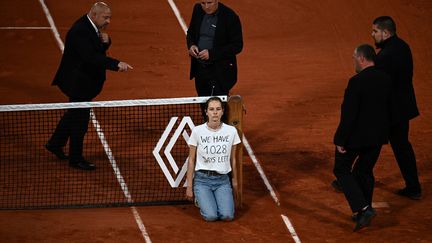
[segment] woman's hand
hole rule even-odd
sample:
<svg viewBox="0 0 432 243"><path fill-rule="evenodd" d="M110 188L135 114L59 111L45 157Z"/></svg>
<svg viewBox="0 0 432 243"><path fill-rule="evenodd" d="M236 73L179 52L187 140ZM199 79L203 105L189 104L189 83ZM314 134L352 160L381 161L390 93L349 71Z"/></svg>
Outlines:
<svg viewBox="0 0 432 243"><path fill-rule="evenodd" d="M188 186L186 190L186 198L191 201L193 200L193 192L192 187L190 187Z"/></svg>
<svg viewBox="0 0 432 243"><path fill-rule="evenodd" d="M232 182L233 196L234 200L237 201L238 197L238 183L236 178L232 178Z"/></svg>

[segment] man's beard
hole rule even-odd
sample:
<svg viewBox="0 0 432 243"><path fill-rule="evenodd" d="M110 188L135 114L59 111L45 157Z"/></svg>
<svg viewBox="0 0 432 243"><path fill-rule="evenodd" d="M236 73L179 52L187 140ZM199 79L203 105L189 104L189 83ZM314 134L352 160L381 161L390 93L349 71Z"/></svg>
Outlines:
<svg viewBox="0 0 432 243"><path fill-rule="evenodd" d="M381 49L383 46L383 41L379 42L379 43L375 41L375 46L377 49Z"/></svg>

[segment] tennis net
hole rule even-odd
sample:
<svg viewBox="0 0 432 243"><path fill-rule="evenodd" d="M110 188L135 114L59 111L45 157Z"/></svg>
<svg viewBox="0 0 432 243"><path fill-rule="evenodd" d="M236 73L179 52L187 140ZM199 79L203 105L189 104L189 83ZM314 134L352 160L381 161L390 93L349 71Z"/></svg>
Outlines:
<svg viewBox="0 0 432 243"><path fill-rule="evenodd" d="M188 98L88 102L20 105L0 105L0 209L66 208L75 207L96 207L185 203L185 186L186 161L189 150L186 142L194 125L203 123L203 115L200 107L209 97L194 97ZM84 141L83 157L96 165L96 171L83 171L69 167L67 160L60 160L44 148L66 110L90 108L90 121ZM228 97L221 97L225 102ZM67 153L69 145L64 149Z"/></svg>

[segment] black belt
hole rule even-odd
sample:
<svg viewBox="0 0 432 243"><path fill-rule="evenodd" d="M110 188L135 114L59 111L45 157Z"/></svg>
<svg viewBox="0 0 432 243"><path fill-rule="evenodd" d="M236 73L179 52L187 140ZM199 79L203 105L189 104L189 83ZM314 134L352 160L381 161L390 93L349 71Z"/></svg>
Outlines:
<svg viewBox="0 0 432 243"><path fill-rule="evenodd" d="M225 174L221 174L215 171L207 170L198 170L198 172L205 174L209 176L221 176Z"/></svg>

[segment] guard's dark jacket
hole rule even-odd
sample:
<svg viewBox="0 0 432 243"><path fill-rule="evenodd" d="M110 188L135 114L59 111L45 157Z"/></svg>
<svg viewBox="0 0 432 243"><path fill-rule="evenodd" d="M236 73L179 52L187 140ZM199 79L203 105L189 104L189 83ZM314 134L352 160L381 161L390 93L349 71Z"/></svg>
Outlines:
<svg viewBox="0 0 432 243"><path fill-rule="evenodd" d="M213 44L213 48L209 52L209 61L215 65L217 75L219 80L221 80L225 90L230 90L235 84L237 80L237 66L236 55L242 51L243 45L242 30L240 20L234 11L219 2L218 5L218 20ZM187 34L187 44L188 50L193 45L198 45L200 34L200 28L203 17L206 14L198 2L194 7L190 24ZM190 79L194 78L196 74L196 66L198 63L196 59L191 57Z"/></svg>
<svg viewBox="0 0 432 243"><path fill-rule="evenodd" d="M97 96L101 91L106 77L106 69L117 71L119 61L106 56L106 51L109 47L111 43L105 44L101 42L87 15L85 15L77 20L68 32L66 36L65 47L59 68L51 85L58 85L64 94L75 100L90 100Z"/></svg>
<svg viewBox="0 0 432 243"><path fill-rule="evenodd" d="M405 42L396 35L394 35L377 46L381 49L377 55L377 58L375 63L377 68L387 73L392 78L392 119L394 122L405 121L412 119L419 115L418 107L417 107L415 95L412 78L413 76L413 62L411 50L407 43Z"/></svg>
<svg viewBox="0 0 432 243"><path fill-rule="evenodd" d="M341 108L341 113L340 122L334 137L334 144L350 148L358 148L374 146L379 146L388 143L388 138L390 126L390 109L391 79L387 74L374 67L368 67L363 70L351 78L345 91L344 98Z"/></svg>

